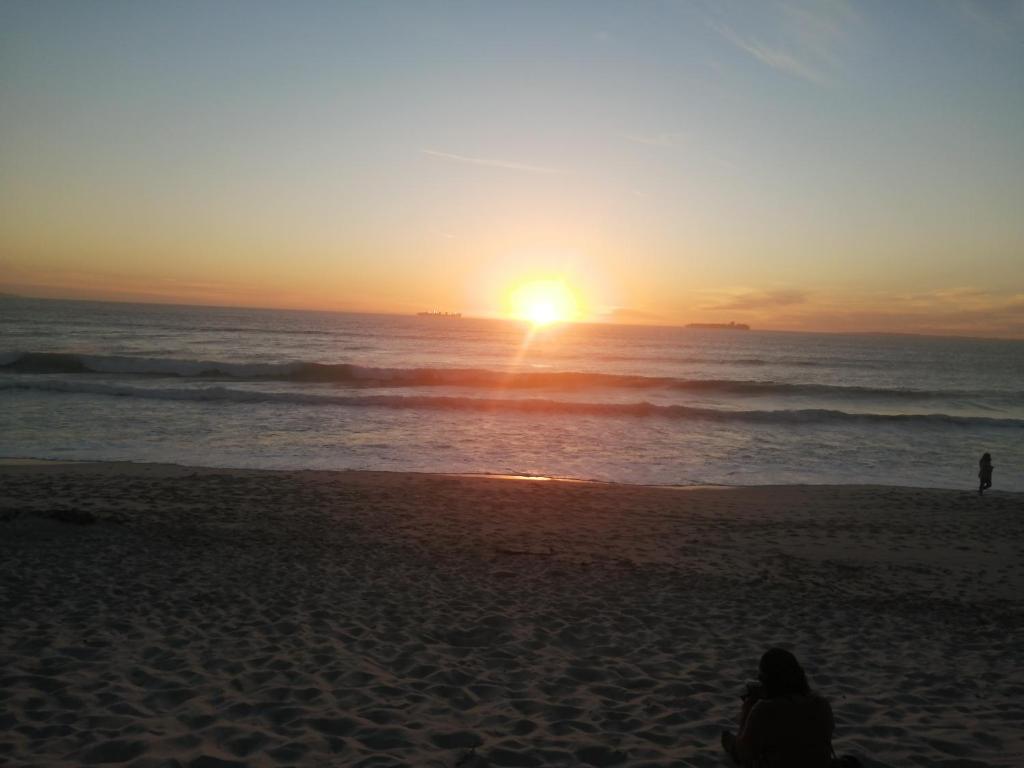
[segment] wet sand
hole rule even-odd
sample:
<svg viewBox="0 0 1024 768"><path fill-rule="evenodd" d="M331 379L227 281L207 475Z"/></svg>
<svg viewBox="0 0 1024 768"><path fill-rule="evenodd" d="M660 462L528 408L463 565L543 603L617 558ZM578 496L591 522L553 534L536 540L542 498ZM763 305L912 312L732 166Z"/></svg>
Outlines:
<svg viewBox="0 0 1024 768"><path fill-rule="evenodd" d="M677 489L410 474L208 470L155 465L11 463L0 468L0 763L15 766L114 764L138 766L724 766L717 735L735 719L742 680L752 676L761 651L776 643L793 649L837 714L837 750L859 755L867 766L1021 766L1024 756L1024 494L875 487L827 486ZM87 526L51 518L81 519L86 511L98 520Z"/></svg>

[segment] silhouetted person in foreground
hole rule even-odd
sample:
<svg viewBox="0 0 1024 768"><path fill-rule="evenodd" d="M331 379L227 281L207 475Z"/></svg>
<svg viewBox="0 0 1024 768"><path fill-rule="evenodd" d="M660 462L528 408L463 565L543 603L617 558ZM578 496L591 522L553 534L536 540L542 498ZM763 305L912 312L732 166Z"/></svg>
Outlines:
<svg viewBox="0 0 1024 768"><path fill-rule="evenodd" d="M992 486L992 475L993 467L990 453L986 452L982 456L979 462L979 488L978 492L981 496L984 491Z"/></svg>
<svg viewBox="0 0 1024 768"><path fill-rule="evenodd" d="M722 732L722 746L738 765L748 768L829 768L833 754L831 740L834 727L833 713L827 699L811 691L804 671L792 653L779 648L771 648L760 659L757 681L748 683L743 698L739 733Z"/></svg>

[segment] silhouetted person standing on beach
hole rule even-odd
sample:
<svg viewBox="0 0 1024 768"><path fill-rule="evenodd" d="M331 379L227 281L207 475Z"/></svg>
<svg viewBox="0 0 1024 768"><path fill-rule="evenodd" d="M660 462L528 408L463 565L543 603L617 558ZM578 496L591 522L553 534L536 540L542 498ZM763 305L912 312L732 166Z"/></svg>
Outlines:
<svg viewBox="0 0 1024 768"><path fill-rule="evenodd" d="M738 765L748 768L829 768L832 755L831 739L834 728L833 714L828 700L811 691L804 671L792 653L780 648L771 648L760 659L758 681L749 683L743 699L738 736L726 730L722 735L722 746Z"/></svg>
<svg viewBox="0 0 1024 768"><path fill-rule="evenodd" d="M979 488L978 492L981 496L984 491L992 486L992 475L993 467L990 453L986 452L981 458L979 464Z"/></svg>

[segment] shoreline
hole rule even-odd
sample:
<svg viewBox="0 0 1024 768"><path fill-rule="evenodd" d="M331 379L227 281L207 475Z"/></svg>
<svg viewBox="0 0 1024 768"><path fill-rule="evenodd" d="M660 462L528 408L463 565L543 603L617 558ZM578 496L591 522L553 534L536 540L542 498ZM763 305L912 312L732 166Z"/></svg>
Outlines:
<svg viewBox="0 0 1024 768"><path fill-rule="evenodd" d="M352 765L722 767L718 734L735 723L741 687L767 646L791 647L836 713L836 751L859 756L867 768L961 764L1013 768L1024 758L1019 701L1024 692L1024 518L1020 496L878 486L788 486L677 488L384 472L235 470L132 463L0 464L0 701L0 762L18 767L117 763L137 767Z"/></svg>
<svg viewBox="0 0 1024 768"><path fill-rule="evenodd" d="M105 460L57 459L28 457L0 457L0 467L79 467L86 466L109 467L144 467L158 472L164 470L168 471L289 474L294 473L356 474L479 479L562 484L589 485L625 489L655 489L675 491L804 488L814 489L845 488L870 488L977 494L975 486L927 486L869 483L802 483L722 484L710 483L674 484L646 484L594 479L539 475L479 472L433 472L410 470L337 469L311 468L267 468L195 465L177 463L124 460L109 461ZM1024 491L1006 490L995 487L986 491L986 496L1020 497L1024 504Z"/></svg>

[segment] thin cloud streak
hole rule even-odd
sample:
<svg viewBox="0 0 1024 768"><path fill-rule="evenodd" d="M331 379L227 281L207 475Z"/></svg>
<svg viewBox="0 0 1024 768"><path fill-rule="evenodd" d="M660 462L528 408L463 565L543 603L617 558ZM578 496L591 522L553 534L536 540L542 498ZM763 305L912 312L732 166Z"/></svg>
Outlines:
<svg viewBox="0 0 1024 768"><path fill-rule="evenodd" d="M611 322L631 324L647 324L659 322L665 322L666 318L656 313L627 307L614 307L600 315L600 319L605 322Z"/></svg>
<svg viewBox="0 0 1024 768"><path fill-rule="evenodd" d="M736 33L732 28L717 22L709 22L709 26L725 39L760 62L776 70L808 81L818 85L825 85L829 80L820 72L786 51L770 48L757 41L745 38Z"/></svg>
<svg viewBox="0 0 1024 768"><path fill-rule="evenodd" d="M969 287L961 287L914 293L893 293L885 292L859 295L807 294L798 290L786 289L765 294L749 293L740 295L732 309L753 311L743 317L761 327L790 330L817 330L835 332L892 332L1000 338L1021 338L1024 333L1024 294L1019 291L1001 292ZM702 309L722 309L724 303Z"/></svg>
<svg viewBox="0 0 1024 768"><path fill-rule="evenodd" d="M733 296L726 300L703 307L704 309L717 311L722 310L734 311L762 309L776 307L790 306L807 302L808 298L806 292L796 289L781 289L767 292L749 292Z"/></svg>
<svg viewBox="0 0 1024 768"><path fill-rule="evenodd" d="M650 135L627 134L623 137L632 142L650 146L671 147L678 146L685 136L682 132L665 132L660 134Z"/></svg>
<svg viewBox="0 0 1024 768"><path fill-rule="evenodd" d="M421 153L427 156L481 166L545 174L563 174L565 170L491 158L481 158L467 156L430 149L421 149Z"/></svg>
<svg viewBox="0 0 1024 768"><path fill-rule="evenodd" d="M861 22L858 15L851 6L842 0L835 0L831 2L820 2L805 3L789 2L782 5L781 10L792 38L802 52L817 58L818 62L834 66L839 64L837 53L843 46L851 31L859 27Z"/></svg>
<svg viewBox="0 0 1024 768"><path fill-rule="evenodd" d="M982 2L975 0L960 0L956 7L961 17L977 32L993 40L1000 42L1012 41L1019 32L1024 19L1024 3L1020 0L1013 0L1004 3Z"/></svg>

